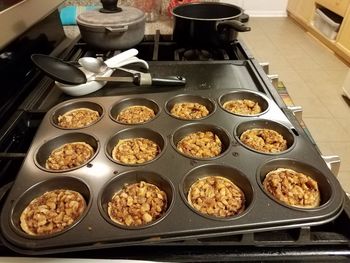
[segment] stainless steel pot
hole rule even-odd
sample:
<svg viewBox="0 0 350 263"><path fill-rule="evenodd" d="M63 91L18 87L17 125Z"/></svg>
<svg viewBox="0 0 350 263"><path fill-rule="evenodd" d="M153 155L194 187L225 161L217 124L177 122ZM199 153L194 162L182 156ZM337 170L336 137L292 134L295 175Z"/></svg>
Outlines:
<svg viewBox="0 0 350 263"><path fill-rule="evenodd" d="M101 1L104 8L88 11L80 14L77 18L77 23L80 30L81 36L84 41L93 47L105 50L124 49L131 48L141 42L144 36L145 28L145 15L143 11L133 7L117 7L117 1L108 1L111 2L115 2L115 4L105 4L106 1Z"/></svg>
<svg viewBox="0 0 350 263"><path fill-rule="evenodd" d="M243 10L239 7L230 4L214 2L203 2L201 3L191 3L185 4L175 7L172 11L174 18L174 22L173 37L175 41L183 46L197 46L221 46L235 40L237 38L238 32L250 31L250 27L248 27L239 21L240 16L243 15Z"/></svg>

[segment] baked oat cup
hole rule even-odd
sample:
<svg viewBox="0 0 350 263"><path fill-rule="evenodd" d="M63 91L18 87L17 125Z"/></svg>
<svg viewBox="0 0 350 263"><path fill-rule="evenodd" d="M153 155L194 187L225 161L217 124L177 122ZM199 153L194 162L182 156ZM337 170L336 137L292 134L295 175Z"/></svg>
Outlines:
<svg viewBox="0 0 350 263"><path fill-rule="evenodd" d="M316 168L309 164L301 162L297 160L281 158L272 160L262 165L258 170L257 176L258 184L268 197L280 204L294 209L317 210L327 205L334 194L330 183L326 176L323 174Z"/></svg>
<svg viewBox="0 0 350 263"><path fill-rule="evenodd" d="M83 133L68 133L47 141L39 147L35 154L35 162L38 167L46 171L53 172L64 172L74 170L82 167L91 161L96 155L99 149L99 143L97 139L91 135Z"/></svg>
<svg viewBox="0 0 350 263"><path fill-rule="evenodd" d="M270 154L274 155L284 153L292 149L295 143L295 137L293 133L288 128L283 125L279 123L262 119L257 120L248 121L238 124L235 128L235 137L239 143L248 149L257 153Z"/></svg>
<svg viewBox="0 0 350 263"><path fill-rule="evenodd" d="M165 147L165 141L163 137L158 133L150 129L146 128L130 128L118 132L110 138L106 146L106 154L110 160L116 163L123 165L131 166L144 165L153 161L159 158Z"/></svg>
<svg viewBox="0 0 350 263"><path fill-rule="evenodd" d="M58 128L63 129L80 129L88 127L94 124L100 120L104 116L104 111L102 106L96 103L89 101L75 101L70 103L58 106L54 112L51 118L52 124Z"/></svg>
<svg viewBox="0 0 350 263"><path fill-rule="evenodd" d="M99 197L99 205L100 211L104 218L110 223L118 227L129 229L135 228L136 229L149 227L155 225L165 217L170 211L172 206L174 195L174 188L169 180L152 171L130 171L119 175L106 184L101 190Z"/></svg>
<svg viewBox="0 0 350 263"><path fill-rule="evenodd" d="M86 184L80 180L72 177L60 177L43 181L33 186L24 192L15 203L11 211L11 225L19 235L35 239L47 238L61 234L69 230L77 225L88 212L90 205L90 190Z"/></svg>
<svg viewBox="0 0 350 263"><path fill-rule="evenodd" d="M251 184L245 175L234 167L214 164L207 164L195 168L186 175L180 185L181 195L184 201L193 211L202 216L218 220L229 220L240 216L250 209L252 203L254 198L253 191Z"/></svg>
<svg viewBox="0 0 350 263"><path fill-rule="evenodd" d="M218 99L220 107L228 113L240 116L244 116L248 117L261 115L267 112L269 108L269 99L265 95L258 92L251 91L247 90L240 90L238 91L234 91L223 95Z"/></svg>
<svg viewBox="0 0 350 263"><path fill-rule="evenodd" d="M200 120L205 118L211 115L215 110L215 103L211 100L207 98L195 95L187 94L182 94L174 97L167 101L166 106L166 110L169 115L175 118L183 120Z"/></svg>
<svg viewBox="0 0 350 263"><path fill-rule="evenodd" d="M205 160L210 159L217 158L224 154L228 149L230 145L230 139L226 131L220 127L209 124L201 124L192 124L186 125L181 127L175 131L172 137L172 143L177 152L189 158L201 160Z"/></svg>
<svg viewBox="0 0 350 263"><path fill-rule="evenodd" d="M134 125L143 124L148 122L154 119L158 114L160 110L159 106L153 101L148 99L140 98L133 98L131 99L125 99L116 103L110 110L110 117L115 121L121 124Z"/></svg>

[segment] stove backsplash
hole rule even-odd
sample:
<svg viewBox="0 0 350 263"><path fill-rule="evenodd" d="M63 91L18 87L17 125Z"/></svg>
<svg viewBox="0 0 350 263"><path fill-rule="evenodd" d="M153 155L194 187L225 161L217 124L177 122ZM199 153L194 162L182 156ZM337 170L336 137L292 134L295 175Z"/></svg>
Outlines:
<svg viewBox="0 0 350 263"><path fill-rule="evenodd" d="M8 115L12 113L27 94L33 89L31 81L30 81L37 72L30 58L30 54L37 53L48 54L53 50L66 38L62 27L57 18L58 16L58 12L54 12L43 20L42 22L31 28L18 38L0 51L0 73L2 92L0 99L0 125L2 128L4 120L6 120Z"/></svg>

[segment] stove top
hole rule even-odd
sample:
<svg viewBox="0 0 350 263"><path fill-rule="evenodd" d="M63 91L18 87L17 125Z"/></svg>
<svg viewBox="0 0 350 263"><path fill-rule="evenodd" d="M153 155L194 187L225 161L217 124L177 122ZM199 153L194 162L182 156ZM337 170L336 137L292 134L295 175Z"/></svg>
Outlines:
<svg viewBox="0 0 350 263"><path fill-rule="evenodd" d="M350 237L349 229L345 227L350 224L350 206L347 198L342 214L333 221L322 225L285 230L250 233L220 237L195 238L184 241L168 241L164 243L150 243L132 247L103 249L50 255L50 257L103 258L123 258L189 262L204 261L260 260L271 259L276 260L303 259L308 256L313 260L346 259L350 257L349 241ZM38 37L40 43L46 42L41 48L34 47L24 54L16 50L19 44L10 46L1 53L8 59L1 61L1 66L13 64L6 83L11 86L11 79L16 79L15 87L2 103L0 143L0 197L6 194L16 176L30 146L32 140L46 112L57 104L72 98L54 87L53 81L36 70L28 61L30 53L41 53L54 55L66 60L76 61L83 56L101 57L105 59L117 54L120 50L105 52L90 49L87 44L78 39L71 43L66 40L62 41L62 34L57 34L57 39ZM234 42L223 48L214 50L202 49L185 49L178 46L169 35L161 35L157 31L154 35L147 36L137 47L139 53L138 57L150 63L150 72L165 75L183 74L189 80L184 90L224 89L232 85L239 87L248 86L253 83L260 88L260 92L264 93L273 98L296 127L300 126L291 113L286 110L282 101L259 64L241 41ZM171 88L161 88L138 87L125 83L116 88L114 84L110 83L102 89L86 96L121 96L141 93L170 92ZM0 255L15 256L20 255L0 244ZM46 25L59 27L55 21L58 13L48 16ZM20 71L17 80L15 68L22 56L26 62ZM9 54L18 54L17 62L12 64ZM38 27L33 31L38 33Z"/></svg>

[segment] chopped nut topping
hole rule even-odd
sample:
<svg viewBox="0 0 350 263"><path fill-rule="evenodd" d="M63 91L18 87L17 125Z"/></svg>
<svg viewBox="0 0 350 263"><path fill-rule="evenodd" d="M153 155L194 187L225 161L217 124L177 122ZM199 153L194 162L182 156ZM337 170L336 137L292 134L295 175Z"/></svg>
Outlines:
<svg viewBox="0 0 350 263"><path fill-rule="evenodd" d="M243 143L252 148L258 151L270 153L275 153L287 150L287 142L282 135L277 132L273 130L267 129L251 129L242 133L240 139Z"/></svg>
<svg viewBox="0 0 350 263"><path fill-rule="evenodd" d="M291 206L307 208L311 208L319 206L320 202L320 194L317 182L309 176L299 172L289 169L283 168L279 168L275 170L268 173L265 178L263 184L265 189L277 199Z"/></svg>
<svg viewBox="0 0 350 263"><path fill-rule="evenodd" d="M141 182L129 185L125 185L122 190L114 194L111 201L108 204L108 213L111 219L116 223L128 226L137 226L149 223L161 217L161 215L167 210L167 198L166 193L158 188L157 186L141 181Z"/></svg>
<svg viewBox="0 0 350 263"><path fill-rule="evenodd" d="M130 139L120 140L114 148L112 152L112 158L122 163L129 164L139 164L153 160L160 152L160 147L154 142L148 139L142 138L134 138Z"/></svg>
<svg viewBox="0 0 350 263"><path fill-rule="evenodd" d="M226 217L234 215L239 213L244 210L245 204L245 200L244 193L232 182L226 178L219 176L208 176L198 180L190 187L188 195L188 200L189 204L201 213L219 217Z"/></svg>
<svg viewBox="0 0 350 263"><path fill-rule="evenodd" d="M177 143L177 149L181 152L187 155L199 158L208 158L217 156L221 153L222 149L222 143L217 135L210 131L206 131L204 132L200 132L192 133L186 136Z"/></svg>
<svg viewBox="0 0 350 263"><path fill-rule="evenodd" d="M68 143L63 145L57 149L53 150L46 162L46 168L53 170L64 170L73 168L82 165L88 161L92 157L94 153L94 149L88 144L84 142L75 142L73 143Z"/></svg>
<svg viewBox="0 0 350 263"><path fill-rule="evenodd" d="M209 113L208 109L203 105L198 103L187 102L183 102L181 103L176 103L171 110L171 114L176 117L183 119L189 119L187 120L194 119L199 119L204 117L208 115Z"/></svg>
<svg viewBox="0 0 350 263"><path fill-rule="evenodd" d="M255 115L261 113L261 108L258 103L254 101L246 99L242 99L244 100L232 100L228 101L223 104L223 108L231 112L236 114L247 115Z"/></svg>
<svg viewBox="0 0 350 263"><path fill-rule="evenodd" d="M83 213L86 207L86 202L80 193L70 190L59 189L47 192L31 201L29 205L25 208L20 217L20 224L22 229L27 233L31 235L46 235L55 233L61 231L74 223Z"/></svg>
<svg viewBox="0 0 350 263"><path fill-rule="evenodd" d="M148 121L155 117L155 114L153 110L145 106L140 106L136 105L138 106L131 106L124 109L120 112L116 118L116 120L122 123L130 124L134 124L141 123Z"/></svg>
<svg viewBox="0 0 350 263"><path fill-rule="evenodd" d="M100 116L99 112L86 108L79 108L67 112L62 115L61 114L58 118L58 126L59 126L63 128L71 128L69 129L81 128L89 125L93 123L98 120Z"/></svg>

